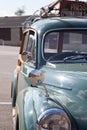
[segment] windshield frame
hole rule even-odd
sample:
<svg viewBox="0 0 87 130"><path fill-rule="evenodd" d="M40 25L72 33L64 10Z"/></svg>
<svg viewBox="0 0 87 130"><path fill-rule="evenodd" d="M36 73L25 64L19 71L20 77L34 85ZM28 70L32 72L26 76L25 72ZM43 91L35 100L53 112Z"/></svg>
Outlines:
<svg viewBox="0 0 87 130"><path fill-rule="evenodd" d="M42 56L45 61L47 62L49 61L45 58L44 51L44 46L45 42L44 44L46 36L48 33L55 32L57 32L60 31L58 32L62 31L60 32L65 31L63 32L67 31L66 32L70 31L74 32L75 31L80 31L78 32L82 31L80 32L85 31L87 31L87 28L60 28L62 29L59 28L57 29L52 29L44 33L46 34L43 35L42 44ZM59 61L59 63L64 63L64 61L63 60L58 60L57 63ZM75 63L76 62L77 63L81 63L76 61L75 62L71 62L71 63ZM50 62L52 62L51 60Z"/></svg>

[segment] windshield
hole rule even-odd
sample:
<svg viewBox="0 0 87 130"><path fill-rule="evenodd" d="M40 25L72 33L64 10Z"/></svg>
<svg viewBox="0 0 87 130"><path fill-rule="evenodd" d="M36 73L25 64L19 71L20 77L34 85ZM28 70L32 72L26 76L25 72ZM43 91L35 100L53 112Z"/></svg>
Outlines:
<svg viewBox="0 0 87 130"><path fill-rule="evenodd" d="M72 62L87 62L87 31L72 30L68 31L69 30L65 31L54 31L49 33L45 36L44 43L44 58L48 61L56 62L63 61L63 62L67 61Z"/></svg>

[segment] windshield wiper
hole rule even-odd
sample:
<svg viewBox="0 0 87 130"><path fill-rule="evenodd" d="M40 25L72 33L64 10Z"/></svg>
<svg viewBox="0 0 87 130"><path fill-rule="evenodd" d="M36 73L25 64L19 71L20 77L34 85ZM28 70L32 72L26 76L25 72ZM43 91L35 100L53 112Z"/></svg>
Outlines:
<svg viewBox="0 0 87 130"><path fill-rule="evenodd" d="M79 60L83 59L87 60L87 55L73 55L75 56L70 56L66 57L62 60L64 60L64 62L71 60L71 61L75 60Z"/></svg>

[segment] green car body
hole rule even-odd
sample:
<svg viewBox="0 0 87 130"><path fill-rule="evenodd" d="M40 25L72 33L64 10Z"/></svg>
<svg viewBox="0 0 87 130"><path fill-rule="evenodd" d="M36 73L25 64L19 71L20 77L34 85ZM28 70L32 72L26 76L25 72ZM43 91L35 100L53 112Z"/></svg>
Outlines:
<svg viewBox="0 0 87 130"><path fill-rule="evenodd" d="M12 108L15 108L16 111L14 116L15 124L15 130L87 130L87 18L81 18L59 17L53 17L51 18L46 18L38 20L28 27L24 34L24 40L21 47L19 54L26 57L24 61L17 65L20 68L18 72L15 69L12 84ZM28 44L26 36L32 37L30 36L33 35L33 39L35 44L33 56L29 55L27 50ZM54 44L56 44L56 38L57 38L59 44L58 48L56 53L53 44L47 44L53 40ZM70 39L74 45L70 49L69 43L66 45ZM65 44L64 47L64 52L61 44ZM49 40L53 35L53 39ZM77 43L81 41L82 39L82 43ZM69 51L65 49L68 47ZM77 42L76 44L73 42Z"/></svg>

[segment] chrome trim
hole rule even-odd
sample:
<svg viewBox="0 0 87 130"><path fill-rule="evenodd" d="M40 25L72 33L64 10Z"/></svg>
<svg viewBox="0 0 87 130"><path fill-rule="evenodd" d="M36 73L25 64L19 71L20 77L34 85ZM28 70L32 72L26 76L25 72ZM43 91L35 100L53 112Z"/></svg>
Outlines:
<svg viewBox="0 0 87 130"><path fill-rule="evenodd" d="M38 124L41 124L42 120L46 118L48 115L58 114L62 113L60 114L68 115L63 111L65 110L54 108L50 108L52 109L49 109L45 111L39 116L38 120Z"/></svg>

